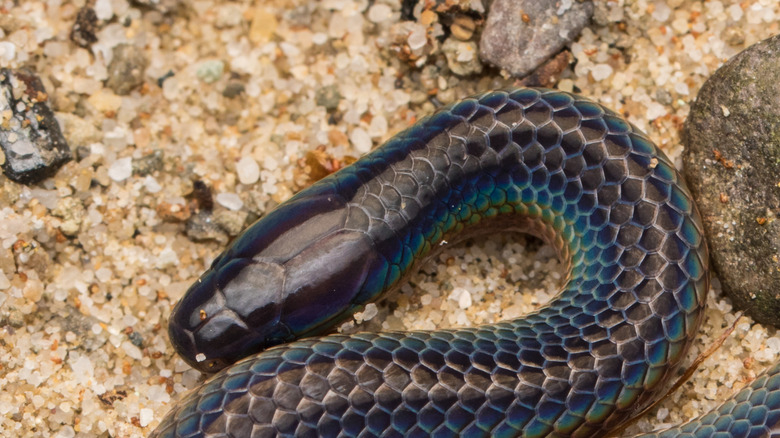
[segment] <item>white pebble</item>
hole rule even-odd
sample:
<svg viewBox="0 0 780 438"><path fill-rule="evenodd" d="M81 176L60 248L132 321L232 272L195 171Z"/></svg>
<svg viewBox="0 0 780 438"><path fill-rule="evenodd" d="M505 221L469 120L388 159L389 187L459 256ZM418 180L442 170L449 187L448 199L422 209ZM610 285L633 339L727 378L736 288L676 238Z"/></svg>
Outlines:
<svg viewBox="0 0 780 438"><path fill-rule="evenodd" d="M233 193L220 193L216 195L216 202L228 209L236 211L240 210L243 206L243 202L237 194Z"/></svg>
<svg viewBox="0 0 780 438"><path fill-rule="evenodd" d="M730 6L727 10L731 17L733 21L740 21L743 16L743 11L739 4L735 3Z"/></svg>
<svg viewBox="0 0 780 438"><path fill-rule="evenodd" d="M466 309L472 305L472 298L470 293L466 289L462 288L454 288L449 297L449 299L453 300L458 302L458 306L462 309Z"/></svg>
<svg viewBox="0 0 780 438"><path fill-rule="evenodd" d="M666 21L669 17L672 11L670 7L664 2L657 2L654 4L655 8L652 13L652 17L656 20L662 23Z"/></svg>
<svg viewBox="0 0 780 438"><path fill-rule="evenodd" d="M108 175L113 181L120 182L128 178L132 175L132 163L130 157L124 157L126 158L121 158L112 163L108 171Z"/></svg>
<svg viewBox="0 0 780 438"><path fill-rule="evenodd" d="M161 186L155 178L150 175L147 175L144 180L144 185L146 189L149 193L158 193L162 188Z"/></svg>
<svg viewBox="0 0 780 438"><path fill-rule="evenodd" d="M556 11L556 15L561 15L570 9L573 4L573 0L562 0L559 5L558 9Z"/></svg>
<svg viewBox="0 0 780 438"><path fill-rule="evenodd" d="M415 25L409 35L407 39L408 44L410 49L414 51L423 48L427 43L427 39L426 30L424 26L420 25Z"/></svg>
<svg viewBox="0 0 780 438"><path fill-rule="evenodd" d="M328 38L327 34L321 32L317 32L312 35L312 43L316 45L321 45L326 43L328 39Z"/></svg>
<svg viewBox="0 0 780 438"><path fill-rule="evenodd" d="M5 41L0 41L0 60L4 61L9 62L13 60L16 54L16 47L13 43Z"/></svg>
<svg viewBox="0 0 780 438"><path fill-rule="evenodd" d="M94 323L91 327L91 332L96 335L101 333L103 330L102 326L100 324L96 323Z"/></svg>
<svg viewBox="0 0 780 438"><path fill-rule="evenodd" d="M114 14L113 8L112 7L111 0L97 0L94 6L94 10L99 20L108 20L112 18Z"/></svg>
<svg viewBox="0 0 780 438"><path fill-rule="evenodd" d="M357 127L351 132L350 139L356 151L362 154L371 151L372 142L369 135L363 128Z"/></svg>
<svg viewBox="0 0 780 438"><path fill-rule="evenodd" d="M387 133L388 129L388 124L387 119L383 116L379 115L372 118L371 122L368 129L368 132L371 137L382 137Z"/></svg>
<svg viewBox="0 0 780 438"><path fill-rule="evenodd" d="M647 120L654 120L666 114L666 108L662 105L656 102L652 102L647 105L647 111L646 116Z"/></svg>
<svg viewBox="0 0 780 438"><path fill-rule="evenodd" d="M12 411L14 409L14 405L10 403L3 400L0 400L0 414L5 415Z"/></svg>
<svg viewBox="0 0 780 438"><path fill-rule="evenodd" d="M597 64L591 68L591 73L595 81L599 81L603 80L609 77L613 72L612 67L607 64Z"/></svg>
<svg viewBox="0 0 780 438"><path fill-rule="evenodd" d="M105 283L109 282L112 278L113 274L111 270L105 267L102 267L95 271L95 276L101 283Z"/></svg>
<svg viewBox="0 0 780 438"><path fill-rule="evenodd" d="M766 340L766 346L769 351L770 351L772 356L777 356L780 352L780 338L774 337L772 337Z"/></svg>
<svg viewBox="0 0 780 438"><path fill-rule="evenodd" d="M55 438L72 438L76 436L75 434L75 430L70 426L65 426L61 428L60 428L57 433L54 437Z"/></svg>
<svg viewBox="0 0 780 438"><path fill-rule="evenodd" d="M89 378L91 378L94 374L94 366L91 360L86 356L83 355L78 357L78 359L70 364L76 378L77 382L81 384L85 384Z"/></svg>
<svg viewBox="0 0 780 438"><path fill-rule="evenodd" d="M274 171L278 168L279 164L277 160L272 157L265 157L267 158L263 161L263 165L265 169L270 171Z"/></svg>
<svg viewBox="0 0 780 438"><path fill-rule="evenodd" d="M41 44L47 40L51 39L53 36L53 31L51 27L40 28L35 30L34 34L36 43Z"/></svg>
<svg viewBox="0 0 780 438"><path fill-rule="evenodd" d="M378 312L378 309L375 303L370 303L365 306L365 308L363 312L363 320L366 321L370 320L376 316L377 316Z"/></svg>
<svg viewBox="0 0 780 438"><path fill-rule="evenodd" d="M52 209L56 207L60 196L57 190L49 190L33 188L31 191L32 196L40 202L44 206L49 209Z"/></svg>
<svg viewBox="0 0 780 438"><path fill-rule="evenodd" d="M141 427L145 427L149 424L150 424L154 417L154 412L152 409L148 408L141 408L139 414L139 419L140 425Z"/></svg>
<svg viewBox="0 0 780 438"><path fill-rule="evenodd" d="M332 18L329 23L328 30L328 34L331 38L336 39L341 39L347 31L346 21L343 17L338 14L333 14Z"/></svg>
<svg viewBox="0 0 780 438"><path fill-rule="evenodd" d="M680 16L671 22L671 26L673 30L677 33L682 34L686 33L688 30L688 20L684 17Z"/></svg>
<svg viewBox="0 0 780 438"><path fill-rule="evenodd" d="M243 156L236 164L236 169L240 183L248 185L256 183L259 179L260 175L260 169L258 164L251 156Z"/></svg>
<svg viewBox="0 0 780 438"><path fill-rule="evenodd" d="M715 0L713 1L709 1L706 5L709 17L719 17L723 13L724 9L722 2Z"/></svg>
<svg viewBox="0 0 780 438"><path fill-rule="evenodd" d="M166 267L178 265L179 261L177 253L170 247L165 247L160 253L157 259L156 266L159 270Z"/></svg>
<svg viewBox="0 0 780 438"><path fill-rule="evenodd" d="M122 350L131 358L137 360L141 360L143 357L141 350L129 341L124 341L121 345Z"/></svg>
<svg viewBox="0 0 780 438"><path fill-rule="evenodd" d="M90 154L98 155L103 156L101 155L105 155L105 146L101 143L93 143L89 146L90 150Z"/></svg>
<svg viewBox="0 0 780 438"><path fill-rule="evenodd" d="M279 42L279 47L285 55L285 56L290 57L295 57L299 55L300 53L300 49L295 45L285 42L281 42L280 44Z"/></svg>
<svg viewBox="0 0 780 438"><path fill-rule="evenodd" d="M368 18L371 22L378 23L385 21L391 18L392 10L389 5L378 3L380 4L375 4L369 9L368 14Z"/></svg>
<svg viewBox="0 0 780 438"><path fill-rule="evenodd" d="M472 304L472 300L471 296L472 295L467 292L462 294L461 295L458 301L460 309L464 309L469 308Z"/></svg>

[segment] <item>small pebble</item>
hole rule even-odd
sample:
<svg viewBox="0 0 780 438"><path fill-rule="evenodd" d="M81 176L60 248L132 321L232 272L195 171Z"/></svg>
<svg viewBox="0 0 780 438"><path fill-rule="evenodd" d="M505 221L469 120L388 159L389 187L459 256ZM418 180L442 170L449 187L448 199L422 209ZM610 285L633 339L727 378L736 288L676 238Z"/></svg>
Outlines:
<svg viewBox="0 0 780 438"><path fill-rule="evenodd" d="M4 61L9 62L13 60L16 54L16 47L13 43L5 41L0 41L0 60Z"/></svg>
<svg viewBox="0 0 780 438"><path fill-rule="evenodd" d="M474 21L471 17L464 15L457 15L454 19L450 29L454 37L462 41L466 41L470 39L473 35L476 28L476 25Z"/></svg>
<svg viewBox="0 0 780 438"><path fill-rule="evenodd" d="M368 18L370 22L379 23L385 21L391 18L392 14L392 10L389 5L382 3L376 3L369 8L368 13Z"/></svg>
<svg viewBox="0 0 780 438"><path fill-rule="evenodd" d="M145 75L144 75L148 62L142 50L132 45L126 44L121 44L113 48L113 54L111 62L108 67L108 78L105 85L110 88L119 95L126 95L136 88L143 84Z"/></svg>
<svg viewBox="0 0 780 438"><path fill-rule="evenodd" d="M240 210L237 211L221 209L214 212L213 219L214 217L214 222L231 236L236 236L246 227L247 223L248 212Z"/></svg>
<svg viewBox="0 0 780 438"><path fill-rule="evenodd" d="M94 11L96 15L99 20L107 21L113 17L114 13L111 0L95 0Z"/></svg>
<svg viewBox="0 0 780 438"><path fill-rule="evenodd" d="M223 96L229 98L234 98L239 96L245 92L245 87L243 83L234 81L228 83L222 93Z"/></svg>
<svg viewBox="0 0 780 438"><path fill-rule="evenodd" d="M1 269L0 271L0 290L5 290L9 288L10 286L10 282L7 277Z"/></svg>
<svg viewBox="0 0 780 438"><path fill-rule="evenodd" d="M93 44L98 41L97 35L96 34L98 30L98 18L94 9L88 6L84 6L79 11L75 21L71 29L70 38L72 41L81 47L88 48Z"/></svg>
<svg viewBox="0 0 780 438"><path fill-rule="evenodd" d="M477 55L478 49L476 42L468 42L460 41L455 38L448 38L442 45L442 50L447 59L447 64L451 71L457 75L462 76L466 76L480 73L483 67Z"/></svg>
<svg viewBox="0 0 780 438"><path fill-rule="evenodd" d="M372 146L372 141L366 130L360 127L356 127L358 128L353 129L349 137L352 144L356 151L362 154L364 154L370 151Z"/></svg>
<svg viewBox="0 0 780 438"><path fill-rule="evenodd" d="M223 244L228 242L228 235L220 225L216 223L212 214L207 211L202 211L197 214L191 216L186 223L186 230L188 238L195 241L215 241Z"/></svg>
<svg viewBox="0 0 780 438"><path fill-rule="evenodd" d="M218 193L215 198L216 202L224 207L235 211L240 210L243 206L243 202L237 194L233 193Z"/></svg>
<svg viewBox="0 0 780 438"><path fill-rule="evenodd" d="M139 412L139 422L141 427L145 427L151 423L154 420L155 416L154 410L147 408L142 408Z"/></svg>
<svg viewBox="0 0 780 438"><path fill-rule="evenodd" d="M131 176L133 171L132 160L130 157L126 157L118 159L112 163L108 170L108 176L113 180L118 182L123 181Z"/></svg>
<svg viewBox="0 0 780 438"><path fill-rule="evenodd" d="M365 307L363 311L363 320L366 321L373 319L378 313L378 309L375 303L370 303L365 306Z"/></svg>
<svg viewBox="0 0 780 438"><path fill-rule="evenodd" d="M197 77L207 83L211 83L215 82L220 79L220 78L224 72L224 62L220 60L212 60L201 63L198 67L196 73Z"/></svg>
<svg viewBox="0 0 780 438"><path fill-rule="evenodd" d="M333 110L337 109L340 102L342 98L336 85L330 85L332 86L319 87L316 91L315 97L317 105L325 107L328 110Z"/></svg>
<svg viewBox="0 0 780 438"><path fill-rule="evenodd" d="M144 185L146 189L149 193L157 193L161 191L162 187L159 183L153 176L149 175L148 174L144 180Z"/></svg>
<svg viewBox="0 0 780 438"><path fill-rule="evenodd" d="M260 169L258 164L251 156L243 156L236 164L236 169L240 182L247 185L256 183L259 179L260 175Z"/></svg>
<svg viewBox="0 0 780 438"><path fill-rule="evenodd" d="M419 25L413 26L412 30L409 34L407 40L410 49L413 51L423 48L428 42L425 27Z"/></svg>
<svg viewBox="0 0 780 438"><path fill-rule="evenodd" d="M146 176L163 169L163 150L155 150L155 151L140 158L132 161L133 172L141 176Z"/></svg>
<svg viewBox="0 0 780 438"><path fill-rule="evenodd" d="M613 69L607 64L598 64L591 68L591 73L594 80L599 81L606 79L613 74Z"/></svg>
<svg viewBox="0 0 780 438"><path fill-rule="evenodd" d="M382 115L378 115L373 117L369 126L368 130L368 134L373 138L379 137L380 138L386 135L388 131L388 123L386 118Z"/></svg>
<svg viewBox="0 0 780 438"><path fill-rule="evenodd" d="M249 30L249 40L256 44L263 44L269 41L273 35L278 24L277 20L275 15L269 12L263 7L256 7L253 12L252 17L252 21Z"/></svg>

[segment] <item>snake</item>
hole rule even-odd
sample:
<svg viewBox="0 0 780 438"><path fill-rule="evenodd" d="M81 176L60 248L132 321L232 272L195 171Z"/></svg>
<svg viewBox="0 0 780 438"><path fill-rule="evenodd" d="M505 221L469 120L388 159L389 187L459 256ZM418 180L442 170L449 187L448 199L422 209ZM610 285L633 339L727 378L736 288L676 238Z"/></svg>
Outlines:
<svg viewBox="0 0 780 438"><path fill-rule="evenodd" d="M673 379L702 321L709 284L709 256L699 213L681 173L649 137L619 114L578 95L550 89L512 88L487 92L455 102L423 118L354 163L304 189L243 231L196 281L173 309L169 324L170 340L183 359L196 369L215 375L175 404L151 437L569 437L604 436L662 395L664 384ZM523 317L472 327L425 331L330 334L334 326L379 297L398 289L419 266L447 246L481 234L509 232L533 234L554 247L568 271L561 290L547 305ZM654 437L780 437L780 365L776 365L715 410L672 429L647 435Z"/></svg>

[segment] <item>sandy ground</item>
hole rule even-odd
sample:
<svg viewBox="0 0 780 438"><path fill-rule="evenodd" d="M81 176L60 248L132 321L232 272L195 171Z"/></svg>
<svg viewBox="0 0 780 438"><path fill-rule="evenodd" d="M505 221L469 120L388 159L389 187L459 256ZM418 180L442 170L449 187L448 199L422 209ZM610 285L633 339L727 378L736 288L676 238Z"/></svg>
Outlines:
<svg viewBox="0 0 780 438"><path fill-rule="evenodd" d="M434 108L477 91L513 83L487 66L480 75L461 77L452 74L436 37L443 27L434 14L422 17L416 24L399 24L400 1L333 0L321 1L188 1L189 6L158 10L131 5L125 0L97 0L98 39L89 51L70 42L69 35L82 1L0 0L0 67L30 66L42 77L52 106L78 158L39 185L23 186L0 177L0 435L27 437L141 437L147 435L182 394L203 379L175 356L164 329L173 304L245 223L261 215L313 180L371 149ZM564 72L558 87L582 93L626 115L679 164L681 126L699 87L722 62L749 45L778 32L776 1L643 1L599 1L593 22L570 47L577 66ZM427 328L469 325L517 316L551 298L562 275L550 249L518 237L472 242L449 250L415 276L391 306L381 303L357 316L369 328ZM713 407L775 360L780 347L775 331L744 318L733 335L689 383L627 433L678 423ZM148 64L128 95L118 95L119 86L107 87L116 46L127 44ZM711 342L735 317L715 282L701 338L692 349L691 357ZM193 220L203 184L214 194L214 226ZM465 9L480 7L478 2L460 1Z"/></svg>

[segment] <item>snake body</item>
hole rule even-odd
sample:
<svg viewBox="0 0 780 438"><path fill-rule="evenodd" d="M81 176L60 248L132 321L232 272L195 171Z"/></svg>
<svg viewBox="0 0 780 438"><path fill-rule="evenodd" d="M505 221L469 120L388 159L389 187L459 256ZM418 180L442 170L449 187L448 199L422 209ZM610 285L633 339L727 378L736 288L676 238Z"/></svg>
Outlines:
<svg viewBox="0 0 780 438"><path fill-rule="evenodd" d="M188 363L205 371L215 371L245 356L265 350L228 367L176 404L152 437L268 437L272 436L417 437L602 436L658 397L661 386L674 374L701 322L708 285L708 256L698 213L684 182L667 157L641 132L616 113L576 95L550 90L523 88L490 92L457 102L416 123L352 165L307 188L247 229L212 265L175 308L170 323L171 340ZM547 306L524 317L471 328L430 331L365 333L298 338L322 333L363 305L397 286L444 243L481 233L507 230L534 233L556 247L570 271L561 292ZM768 436L780 417L780 368L774 368L718 411L661 436L714 436L717 430L731 431L726 436Z"/></svg>

